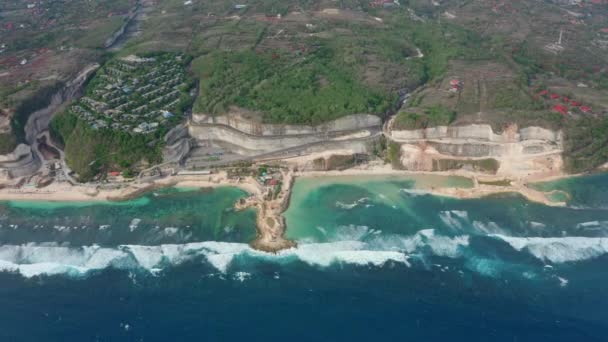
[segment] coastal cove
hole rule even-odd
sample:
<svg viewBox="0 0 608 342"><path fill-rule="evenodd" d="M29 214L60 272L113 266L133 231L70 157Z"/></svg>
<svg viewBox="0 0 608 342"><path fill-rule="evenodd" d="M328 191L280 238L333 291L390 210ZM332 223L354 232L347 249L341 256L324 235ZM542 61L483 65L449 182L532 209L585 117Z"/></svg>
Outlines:
<svg viewBox="0 0 608 342"><path fill-rule="evenodd" d="M602 341L608 298L601 289L607 279L603 270L608 254L606 235L608 228L608 174L561 180L541 185L548 191L559 189L570 194L567 206L554 207L532 202L517 194L499 194L479 199L462 199L433 195L424 189L451 186L471 187L471 182L459 177L377 175L373 176L299 177L292 188L290 205L284 214L288 228L285 235L299 246L270 254L257 251L248 245L255 237L256 210L235 211L234 204L249 194L234 187L199 188L195 187L156 189L137 198L120 202L31 202L5 201L0 204L0 279L4 285L0 292L6 310L0 317L7 324L0 334L3 339L18 333L26 316L29 328L59 338L69 331L83 338L163 340L176 332L193 339L205 337L240 338L240 330L222 328L215 307L231 307L230 320L260 337L277 338L279 333L268 323L278 319L293 323L304 315L332 339L353 334L373 338L362 329L375 316L390 313L382 320L390 326L381 333L383 339L402 337L441 340L447 330L459 338L472 338L480 333L489 333L492 321L508 322L491 330L506 337L496 340L528 339L559 333L564 341L574 339ZM337 329L330 324L332 315L340 315L356 325L351 329ZM296 341L314 337L312 331L301 329ZM176 318L159 320L159 313L168 309ZM19 301L25 294L36 308ZM98 313L119 310L119 314L102 316ZM573 321L586 332L573 328L568 322ZM389 292L391 300L381 298L379 294ZM68 305L55 306L53 297ZM279 298L291 308L275 304ZM340 295L335 295L335 284L340 284ZM464 309L473 300L476 308ZM462 319L452 320L457 311ZM31 340L43 337L36 332ZM524 324L533 314L536 319Z"/></svg>

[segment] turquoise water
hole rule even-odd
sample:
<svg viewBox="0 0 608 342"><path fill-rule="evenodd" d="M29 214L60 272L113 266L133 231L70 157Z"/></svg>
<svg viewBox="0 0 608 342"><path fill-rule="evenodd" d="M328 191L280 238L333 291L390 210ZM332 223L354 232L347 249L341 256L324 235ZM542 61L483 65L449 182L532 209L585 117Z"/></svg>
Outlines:
<svg viewBox="0 0 608 342"><path fill-rule="evenodd" d="M136 199L120 202L21 202L11 201L0 204L0 239L5 244L19 244L31 242L54 242L60 244L110 246L120 244L138 244L142 245L207 241L247 242L255 236L254 222L256 213L252 210L238 213L231 208L237 199L246 196L245 192L235 188L226 187L212 190L174 188L155 191Z"/></svg>
<svg viewBox="0 0 608 342"><path fill-rule="evenodd" d="M567 178L549 182L540 183L536 183L535 186L539 190L548 192L557 190L566 194L567 200L571 206L579 208L605 208L608 204L608 182L605 174L595 174L590 176Z"/></svg>
<svg viewBox="0 0 608 342"><path fill-rule="evenodd" d="M298 241L300 247L274 255L252 251L247 244L254 236L254 211L234 212L232 204L246 193L229 187L210 191L170 189L147 194L144 198L115 205L106 203L82 205L3 203L0 208L0 341L128 341L286 339L293 341L382 340L443 341L606 341L605 331L608 326L608 296L604 290L608 279L608 198L602 190L608 186L608 174L538 185L549 191L558 189L569 193L567 208L541 206L513 193L468 201L430 195L424 190L434 186L472 186L467 179L427 177L359 177L298 179L287 214L288 236Z"/></svg>

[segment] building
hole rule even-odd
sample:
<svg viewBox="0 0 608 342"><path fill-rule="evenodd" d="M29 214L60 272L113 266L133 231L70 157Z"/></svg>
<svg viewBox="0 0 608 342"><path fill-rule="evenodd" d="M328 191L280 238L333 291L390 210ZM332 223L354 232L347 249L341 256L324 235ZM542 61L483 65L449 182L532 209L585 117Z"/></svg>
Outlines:
<svg viewBox="0 0 608 342"><path fill-rule="evenodd" d="M554 111L559 113L563 115L567 115L568 113L568 107L564 106L565 105L557 104L559 105L555 105L553 108Z"/></svg>

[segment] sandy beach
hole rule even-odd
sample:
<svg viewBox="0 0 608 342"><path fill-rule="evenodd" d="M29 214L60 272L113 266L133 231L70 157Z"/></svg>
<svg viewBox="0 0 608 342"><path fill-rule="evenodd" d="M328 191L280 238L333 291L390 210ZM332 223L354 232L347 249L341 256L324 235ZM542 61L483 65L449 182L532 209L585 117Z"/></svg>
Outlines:
<svg viewBox="0 0 608 342"><path fill-rule="evenodd" d="M252 195L259 196L263 190L257 181L250 177L244 177L237 179L230 179L225 172L221 171L210 175L169 176L149 182L127 182L115 185L116 189L104 189L105 185L72 185L68 183L53 183L43 188L23 187L18 189L6 187L0 190L0 200L69 201L118 201L130 199L155 189L169 187L213 187L231 186L239 188ZM513 192L519 193L530 200L553 206L566 204L549 200L543 192L527 187L528 183L549 181L578 176L559 173L529 176L511 180L511 185L486 185L479 182L489 182L507 179L503 176L495 176L460 170L444 172L423 172L400 170L393 170L389 164L376 163L355 167L340 171L295 171L294 178L302 177L379 176L397 176L414 177L427 176L452 177L457 176L472 179L474 186L470 188L457 187L428 186L423 189L433 194L461 198L477 198L493 194Z"/></svg>
<svg viewBox="0 0 608 342"><path fill-rule="evenodd" d="M10 188L6 188L0 189L0 200L57 201L120 201L130 199L138 196L146 192L161 188L172 187L198 187L203 188L214 187L231 186L239 188L251 194L258 195L261 190L255 181L249 177L238 180L229 179L224 171L212 175L198 176L170 176L156 180L152 182L127 182L120 184L116 184L117 189L104 189L100 186L92 185L72 185L66 182L58 183L53 183L43 188L27 187L23 187L18 189Z"/></svg>

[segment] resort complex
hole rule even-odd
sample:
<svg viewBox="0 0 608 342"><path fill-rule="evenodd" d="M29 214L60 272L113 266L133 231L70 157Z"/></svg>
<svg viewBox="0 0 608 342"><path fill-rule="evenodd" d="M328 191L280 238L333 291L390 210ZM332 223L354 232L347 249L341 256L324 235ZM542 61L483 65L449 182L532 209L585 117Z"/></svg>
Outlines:
<svg viewBox="0 0 608 342"><path fill-rule="evenodd" d="M161 127L168 128L183 120L183 115L191 101L188 93L190 84L185 72L185 66L188 62L183 55L169 54L155 54L149 57L140 57L133 55L112 60L99 70L87 88L86 94L70 107L70 111L89 124L92 129L109 129L142 134L152 133Z"/></svg>

